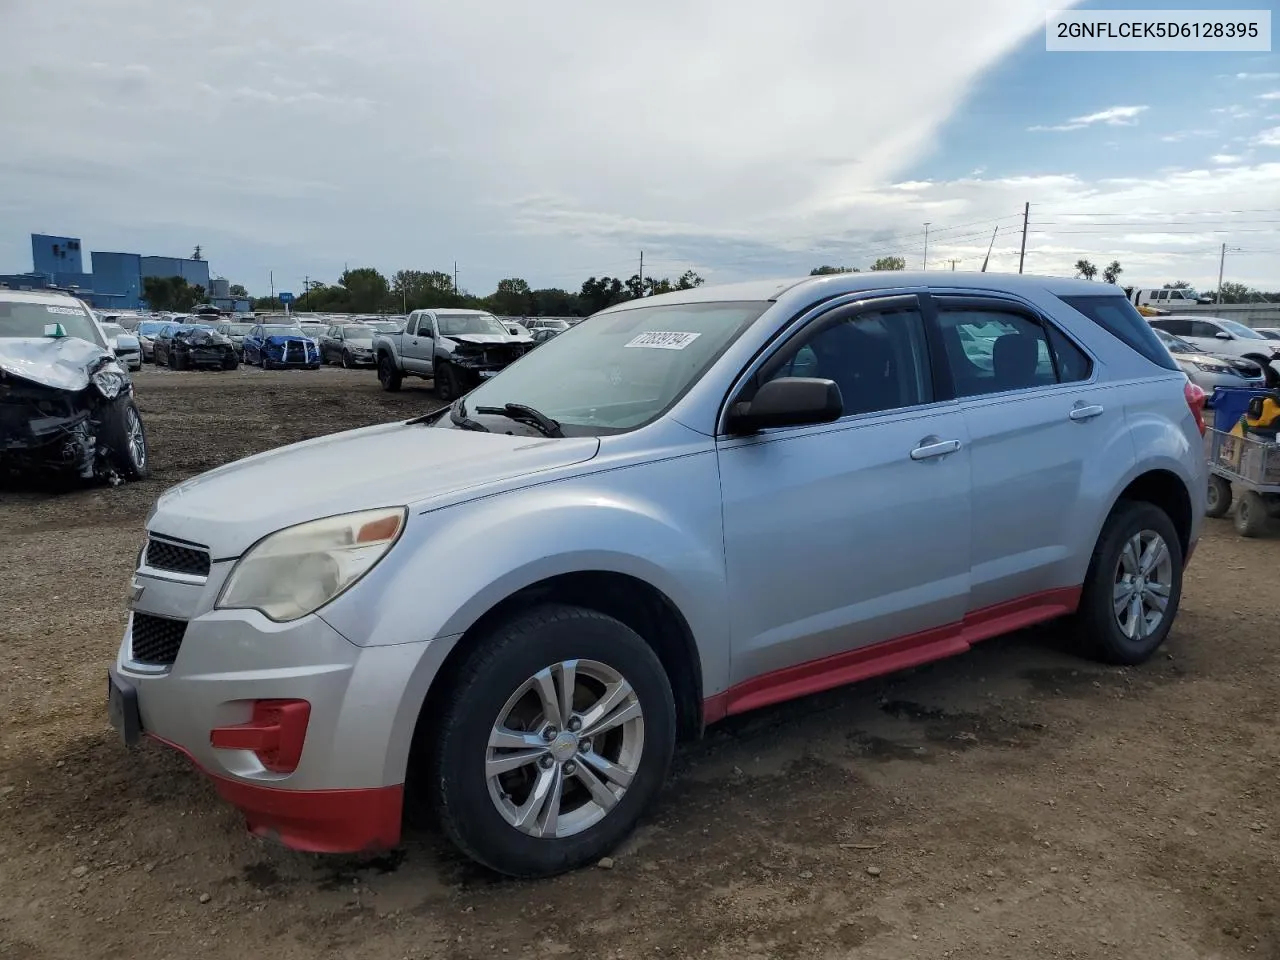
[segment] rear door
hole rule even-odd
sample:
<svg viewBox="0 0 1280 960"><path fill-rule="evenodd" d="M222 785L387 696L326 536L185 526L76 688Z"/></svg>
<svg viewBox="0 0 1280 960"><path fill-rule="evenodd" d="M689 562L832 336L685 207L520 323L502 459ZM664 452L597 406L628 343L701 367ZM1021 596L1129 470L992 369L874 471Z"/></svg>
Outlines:
<svg viewBox="0 0 1280 960"><path fill-rule="evenodd" d="M732 712L854 679L864 656L853 651L893 639L903 641L898 656L911 656L921 644L938 642L928 631L960 622L968 602L970 527L968 438L958 404L938 394L931 374L929 342L917 297L909 295L863 301L818 312L754 371L739 398L746 398L760 382L780 376L815 376L833 379L841 389L845 415L831 424L763 430L752 436L723 436L717 442L722 488L726 564L731 594L732 682L752 681L763 691L730 708ZM775 671L797 668L781 677Z"/></svg>
<svg viewBox="0 0 1280 960"><path fill-rule="evenodd" d="M969 442L972 488L971 575L969 613L989 614L996 605L1014 603L1034 606L1045 592L1078 585L1076 545L1086 457L1111 455L1120 463L1133 457L1132 446L1115 452L1106 448L1118 436L1124 438L1125 409L1119 392L1098 382L1093 360L1084 349L1039 311L1014 299L948 294L929 297L927 307L934 318L949 377L964 420Z"/></svg>

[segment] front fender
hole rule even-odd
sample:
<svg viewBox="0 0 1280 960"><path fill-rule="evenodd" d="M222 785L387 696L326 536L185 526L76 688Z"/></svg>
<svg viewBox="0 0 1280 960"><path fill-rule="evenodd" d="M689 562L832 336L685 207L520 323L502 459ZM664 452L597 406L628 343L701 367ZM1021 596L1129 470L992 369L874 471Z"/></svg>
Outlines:
<svg viewBox="0 0 1280 960"><path fill-rule="evenodd" d="M521 589L557 575L584 572L608 572L634 576L662 592L685 618L697 643L706 696L727 686L730 649L718 475L714 451L639 464L531 486L434 511L413 514L394 552L358 585L320 612L326 621L358 645L378 646L457 636L469 629L486 611Z"/></svg>

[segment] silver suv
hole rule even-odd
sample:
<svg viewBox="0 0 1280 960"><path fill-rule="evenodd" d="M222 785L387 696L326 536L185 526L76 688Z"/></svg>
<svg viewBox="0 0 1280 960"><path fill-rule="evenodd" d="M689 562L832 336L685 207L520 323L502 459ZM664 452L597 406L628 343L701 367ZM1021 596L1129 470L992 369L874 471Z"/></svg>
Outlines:
<svg viewBox="0 0 1280 960"><path fill-rule="evenodd" d="M131 619L110 678L110 714L128 743L146 733L186 753L244 813L252 831L307 851L354 851L397 843L405 805L433 807L446 833L469 855L498 871L531 878L598 859L627 836L660 791L675 744L728 715L966 651L974 642L1056 617L1075 617L1081 644L1108 662L1139 664L1167 637L1205 504L1202 398L1124 295L1090 282L1016 276L885 273L699 288L618 305L563 333L434 415L307 441L217 469L168 490L153 508L133 582Z"/></svg>

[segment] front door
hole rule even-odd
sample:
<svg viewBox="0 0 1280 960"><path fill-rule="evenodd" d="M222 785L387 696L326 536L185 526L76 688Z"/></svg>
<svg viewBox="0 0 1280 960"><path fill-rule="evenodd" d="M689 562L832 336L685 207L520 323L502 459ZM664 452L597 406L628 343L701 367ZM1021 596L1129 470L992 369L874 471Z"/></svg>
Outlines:
<svg viewBox="0 0 1280 960"><path fill-rule="evenodd" d="M916 296L898 296L836 308L810 322L764 363L754 383L780 376L814 376L834 380L840 388L845 412L836 423L765 430L752 436L718 440L732 637L732 681L743 694L730 693L730 713L858 678L849 665L868 661L866 647L894 640L909 659L913 646L931 644L961 620L968 603L970 524L968 439L962 414L954 401L935 402L925 328Z"/></svg>
<svg viewBox="0 0 1280 960"><path fill-rule="evenodd" d="M404 367L407 371L420 374L428 374L431 369L430 360L433 354L434 342L432 338L431 315L425 312L417 315L416 320L412 319L406 327L406 333L402 339Z"/></svg>

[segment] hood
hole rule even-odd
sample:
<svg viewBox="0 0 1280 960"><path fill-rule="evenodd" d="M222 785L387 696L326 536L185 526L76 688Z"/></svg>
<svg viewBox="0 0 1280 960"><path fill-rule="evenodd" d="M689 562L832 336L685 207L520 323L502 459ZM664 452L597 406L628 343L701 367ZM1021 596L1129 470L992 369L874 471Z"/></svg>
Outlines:
<svg viewBox="0 0 1280 960"><path fill-rule="evenodd" d="M263 536L292 524L357 510L398 505L439 506L449 497L494 483L588 461L599 451L599 438L545 439L435 428L423 424L393 423L331 435L272 450L216 469L175 486L161 495L148 529L209 546L215 559L236 557Z"/></svg>
<svg viewBox="0 0 1280 960"><path fill-rule="evenodd" d="M460 335L446 336L444 338L457 342L476 345L523 343L531 342L531 337L525 337L508 334L464 334Z"/></svg>
<svg viewBox="0 0 1280 960"><path fill-rule="evenodd" d="M137 338L131 334L123 334L108 338L112 349L131 348L135 349L139 346L139 342Z"/></svg>
<svg viewBox="0 0 1280 960"><path fill-rule="evenodd" d="M175 335L175 340L181 339L189 344L198 346L213 345L226 345L230 342L228 338L215 330L207 329L197 329L188 331L182 331Z"/></svg>
<svg viewBox="0 0 1280 960"><path fill-rule="evenodd" d="M277 334L265 337L265 342L272 344L281 345L291 342L300 342L315 343L314 338L308 336L304 334Z"/></svg>
<svg viewBox="0 0 1280 960"><path fill-rule="evenodd" d="M42 385L73 392L83 390L89 385L91 372L104 358L111 360L113 356L94 343L74 337L59 338L0 338L0 368L8 373Z"/></svg>

